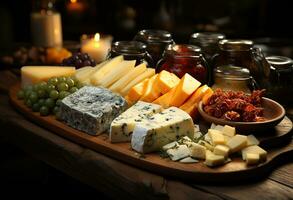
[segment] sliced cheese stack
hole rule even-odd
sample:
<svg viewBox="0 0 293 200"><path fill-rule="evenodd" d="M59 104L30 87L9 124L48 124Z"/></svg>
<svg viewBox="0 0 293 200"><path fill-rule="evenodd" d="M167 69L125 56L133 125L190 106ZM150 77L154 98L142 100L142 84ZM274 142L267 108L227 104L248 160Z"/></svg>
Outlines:
<svg viewBox="0 0 293 200"><path fill-rule="evenodd" d="M75 67L70 67L52 66L25 66L21 68L21 75L22 87L29 86L27 85L32 85L38 83L42 81L49 81L47 80L53 77L68 76L73 76L75 73Z"/></svg>

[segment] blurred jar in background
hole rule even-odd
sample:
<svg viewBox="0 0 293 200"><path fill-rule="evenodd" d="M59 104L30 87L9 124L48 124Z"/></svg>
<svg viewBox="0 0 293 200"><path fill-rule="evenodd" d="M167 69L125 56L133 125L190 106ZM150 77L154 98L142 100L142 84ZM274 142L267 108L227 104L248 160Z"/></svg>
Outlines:
<svg viewBox="0 0 293 200"><path fill-rule="evenodd" d="M180 78L186 73L188 73L199 81L203 84L209 83L210 72L209 68L205 59L201 52L201 49L197 46L181 44L174 44L169 46L164 50L163 58L159 61L156 70L157 74L158 73L163 70L171 72L175 74Z"/></svg>
<svg viewBox="0 0 293 200"><path fill-rule="evenodd" d="M151 65L151 67L155 68L157 63L162 57L162 55L167 45L175 43L173 42L172 36L168 31L160 30L141 30L143 31L139 31L134 38L135 41L139 41L145 43L147 46L147 50L151 56L153 60L153 62Z"/></svg>
<svg viewBox="0 0 293 200"><path fill-rule="evenodd" d="M147 47L144 43L136 41L117 41L111 44L111 50L109 53L107 57L110 58L117 57L115 56L123 55L125 60L136 60L136 65L137 65L144 62L145 63L146 63L148 67L152 67L153 66L149 64L154 62L153 61L152 58L147 51Z"/></svg>

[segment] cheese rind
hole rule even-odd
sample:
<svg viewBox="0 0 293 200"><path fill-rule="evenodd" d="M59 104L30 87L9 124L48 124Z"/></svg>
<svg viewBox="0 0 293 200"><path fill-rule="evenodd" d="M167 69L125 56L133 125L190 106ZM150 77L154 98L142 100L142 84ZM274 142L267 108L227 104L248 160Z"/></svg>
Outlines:
<svg viewBox="0 0 293 200"><path fill-rule="evenodd" d="M163 146L171 142L175 141L182 136L187 136L190 138L194 138L194 127L193 122L190 116L185 112L178 108L174 107L171 107L167 109L148 118L148 121L140 124L136 125L132 135L131 144L132 148L138 152L147 153L160 150Z"/></svg>
<svg viewBox="0 0 293 200"><path fill-rule="evenodd" d="M131 140L131 136L135 127L136 124L142 123L146 121L148 117L152 115L161 111L162 110L161 106L155 104L139 101L138 102L121 114L112 121L110 128L110 133L109 138L112 143L119 142L126 142Z"/></svg>
<svg viewBox="0 0 293 200"><path fill-rule="evenodd" d="M247 146L247 136L241 135L237 135L237 134L229 140L226 145L230 148L230 152L233 153L241 150Z"/></svg>

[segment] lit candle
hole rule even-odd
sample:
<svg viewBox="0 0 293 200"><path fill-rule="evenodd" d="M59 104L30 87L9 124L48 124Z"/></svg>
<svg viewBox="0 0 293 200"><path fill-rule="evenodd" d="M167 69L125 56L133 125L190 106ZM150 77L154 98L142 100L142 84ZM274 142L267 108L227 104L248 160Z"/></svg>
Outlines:
<svg viewBox="0 0 293 200"><path fill-rule="evenodd" d="M77 13L75 14L82 13L84 11L85 7L83 3L78 1L79 0L70 0L67 4L66 6L68 11L72 13Z"/></svg>
<svg viewBox="0 0 293 200"><path fill-rule="evenodd" d="M99 33L96 33L94 37L95 38L87 39L83 39L82 37L81 52L86 53L88 53L90 57L94 59L97 63L99 63L105 60L109 51L111 47L111 45L112 37L106 37L102 38Z"/></svg>

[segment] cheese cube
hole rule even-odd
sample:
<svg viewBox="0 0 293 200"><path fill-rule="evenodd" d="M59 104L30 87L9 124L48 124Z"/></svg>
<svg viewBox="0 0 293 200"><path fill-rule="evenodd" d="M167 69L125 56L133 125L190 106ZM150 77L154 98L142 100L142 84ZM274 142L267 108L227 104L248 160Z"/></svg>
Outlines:
<svg viewBox="0 0 293 200"><path fill-rule="evenodd" d="M259 154L251 153L247 153L246 156L246 161L247 165L253 165L258 164L259 160L260 160L260 156Z"/></svg>
<svg viewBox="0 0 293 200"><path fill-rule="evenodd" d="M181 78L181 79L177 86L176 85L176 90L174 94L171 98L170 102L170 106L173 106L180 107L188 98L201 84L201 83L187 73Z"/></svg>
<svg viewBox="0 0 293 200"><path fill-rule="evenodd" d="M170 157L172 161L176 161L189 156L190 152L187 146L185 145L180 145L178 146L177 146L173 148L171 148L166 151L167 153Z"/></svg>
<svg viewBox="0 0 293 200"><path fill-rule="evenodd" d="M212 129L209 129L208 132L208 134L211 139L213 145L221 144L225 144L225 139L221 131L216 130Z"/></svg>
<svg viewBox="0 0 293 200"><path fill-rule="evenodd" d="M230 150L228 146L224 145L216 145L214 148L214 149L213 153L217 155L221 155L225 157L225 158L228 157L229 151Z"/></svg>
<svg viewBox="0 0 293 200"><path fill-rule="evenodd" d="M214 130L222 131L224 127L225 126L219 125L215 125L217 124L212 123L210 129L216 129ZM222 132L222 134L223 134L223 133Z"/></svg>
<svg viewBox="0 0 293 200"><path fill-rule="evenodd" d="M198 143L201 145L207 147L205 148L211 151L215 150L214 149L214 146L213 146L209 143L203 140L200 140Z"/></svg>
<svg viewBox="0 0 293 200"><path fill-rule="evenodd" d="M257 138L253 135L248 135L247 138L247 146L258 145L259 145L259 142Z"/></svg>
<svg viewBox="0 0 293 200"><path fill-rule="evenodd" d="M157 85L157 79L158 75L156 74L150 78L148 82L144 93L140 99L142 101L151 102L158 98L160 95L160 91Z"/></svg>
<svg viewBox="0 0 293 200"><path fill-rule="evenodd" d="M206 147L203 146L199 144L193 142L189 144L188 147L190 151L190 156L194 158L201 159L205 159L206 155Z"/></svg>
<svg viewBox="0 0 293 200"><path fill-rule="evenodd" d="M204 136L204 140L210 144L212 144L212 141L210 136L208 135L210 134L205 134Z"/></svg>
<svg viewBox="0 0 293 200"><path fill-rule="evenodd" d="M133 87L132 87L128 93L127 98L129 100L132 102L138 101L145 92L149 79L148 78L144 80Z"/></svg>
<svg viewBox="0 0 293 200"><path fill-rule="evenodd" d="M70 67L52 66L23 66L21 69L21 83L22 87L29 86L27 85L32 85L38 83L42 81L49 81L47 80L53 77L68 76L73 76L75 73L75 67Z"/></svg>
<svg viewBox="0 0 293 200"><path fill-rule="evenodd" d="M178 145L179 147L179 143L177 141L173 141L175 142L172 142L163 146L162 149L166 151L166 150L177 147Z"/></svg>
<svg viewBox="0 0 293 200"><path fill-rule="evenodd" d="M227 143L226 145L230 148L230 152L233 153L241 150L246 147L247 143L247 136L241 135L236 135L230 139Z"/></svg>
<svg viewBox="0 0 293 200"><path fill-rule="evenodd" d="M180 79L174 74L164 70L159 73L157 83L161 93L164 94L171 90L174 87L179 83Z"/></svg>
<svg viewBox="0 0 293 200"><path fill-rule="evenodd" d="M199 162L199 161L190 157L188 157L181 159L180 162L185 163L195 163Z"/></svg>
<svg viewBox="0 0 293 200"><path fill-rule="evenodd" d="M222 134L227 135L225 136L233 137L234 136L236 132L235 127L230 127L232 126L225 125L222 129Z"/></svg>
<svg viewBox="0 0 293 200"><path fill-rule="evenodd" d="M212 151L207 150L206 153L206 159L204 163L205 164L208 166L212 167L221 165L225 163L225 157L221 155L216 155L211 152Z"/></svg>
<svg viewBox="0 0 293 200"><path fill-rule="evenodd" d="M260 147L256 145L252 145L254 146L249 146L243 149L242 152L242 159L245 160L246 160L247 156L248 153L257 154L259 155L261 161L265 161L267 156L267 152L263 149Z"/></svg>

